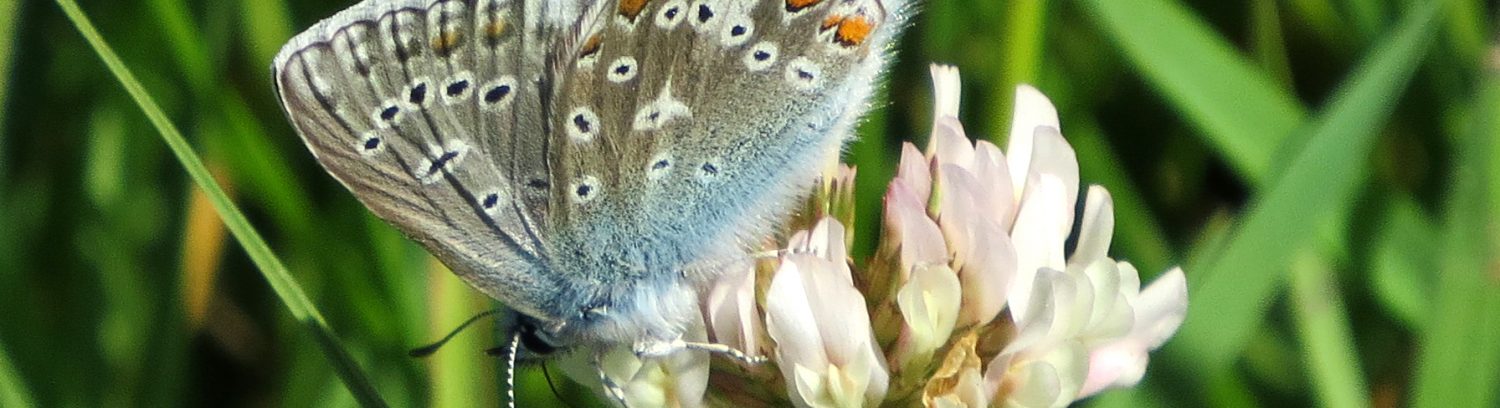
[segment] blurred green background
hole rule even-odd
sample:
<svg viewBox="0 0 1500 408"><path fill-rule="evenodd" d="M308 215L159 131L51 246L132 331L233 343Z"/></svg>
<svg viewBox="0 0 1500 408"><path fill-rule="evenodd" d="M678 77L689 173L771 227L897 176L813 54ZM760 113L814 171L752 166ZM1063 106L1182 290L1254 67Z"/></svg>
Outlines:
<svg viewBox="0 0 1500 408"><path fill-rule="evenodd" d="M1087 406L1408 406L1435 407L1500 406L1500 226L1500 52L1496 48L1495 2L1472 0L966 0L927 0L904 37L883 98L847 155L860 171L859 252L871 250L883 191L902 141L924 144L930 113L929 61L957 64L965 77L963 119L972 137L1005 137L1014 83L1035 83L1059 105L1064 133L1078 152L1084 182L1105 185L1115 197L1117 226L1113 255L1136 263L1147 279L1175 264L1185 266L1192 294L1188 320L1176 338L1155 355L1145 382L1138 389L1109 392ZM273 54L293 33L351 4L352 0L86 0L79 6L160 107L159 125L175 125L246 218L269 246L241 247L173 154L137 103L63 11L73 2L0 0L0 368L0 406L348 406L375 395L394 406L496 405L500 400L495 361L477 353L500 342L474 330L429 360L404 354L491 305L366 211L315 164L274 104L267 67ZM522 377L523 406L559 406L534 369Z"/></svg>

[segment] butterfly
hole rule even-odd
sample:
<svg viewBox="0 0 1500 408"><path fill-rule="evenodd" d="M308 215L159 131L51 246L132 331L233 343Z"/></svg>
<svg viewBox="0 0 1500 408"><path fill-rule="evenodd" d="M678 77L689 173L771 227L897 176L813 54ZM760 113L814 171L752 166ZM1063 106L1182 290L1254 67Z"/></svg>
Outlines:
<svg viewBox="0 0 1500 408"><path fill-rule="evenodd" d="M625 345L647 356L690 348L735 353L717 345L681 341L685 324L696 318L699 290L716 277L726 261L746 259L748 243L759 242L810 188L823 164L835 159L858 117L864 113L903 15L900 0L563 0L366 0L322 21L290 40L273 60L273 82L287 117L321 166L375 214L423 246L469 284L517 312L521 321L515 339L533 350L596 350Z"/></svg>

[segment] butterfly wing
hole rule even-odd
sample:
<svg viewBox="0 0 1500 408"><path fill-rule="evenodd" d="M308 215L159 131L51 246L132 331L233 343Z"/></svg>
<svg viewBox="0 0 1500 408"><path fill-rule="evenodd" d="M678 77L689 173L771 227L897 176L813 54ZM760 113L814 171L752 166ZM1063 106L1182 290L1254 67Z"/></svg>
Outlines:
<svg viewBox="0 0 1500 408"><path fill-rule="evenodd" d="M818 170L833 161L854 119L868 107L866 101L883 61L884 49L899 25L887 5L875 0L609 0L580 20L577 45L552 67L559 73L557 98L550 103L553 174L565 188L556 189L550 205L554 250L571 255L557 260L563 273L577 273L580 281L617 282L661 276L671 280L695 263L725 260L710 259L715 252L736 246L737 238L758 239L812 183ZM609 290L626 286L605 284L598 287Z"/></svg>
<svg viewBox="0 0 1500 408"><path fill-rule="evenodd" d="M288 43L273 62L274 82L287 116L321 165L377 215L429 249L469 283L525 313L542 317L558 283L545 269L547 252L542 230L550 202L544 101L551 89L541 82L551 31L573 26L557 22L577 13L574 2L386 0L367 0L317 24Z"/></svg>

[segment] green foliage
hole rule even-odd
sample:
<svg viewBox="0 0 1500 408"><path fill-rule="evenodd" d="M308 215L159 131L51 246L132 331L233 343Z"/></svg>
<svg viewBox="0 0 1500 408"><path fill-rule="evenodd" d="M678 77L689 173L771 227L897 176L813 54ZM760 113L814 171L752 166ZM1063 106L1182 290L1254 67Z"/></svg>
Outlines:
<svg viewBox="0 0 1500 408"><path fill-rule="evenodd" d="M1033 83L1055 100L1087 183L1103 184L1115 197L1118 223L1114 254L1152 274L1184 264L1191 290L1189 318L1178 337L1158 353L1141 387L1107 393L1088 403L1104 406L1499 406L1494 386L1500 379L1500 132L1500 63L1494 59L1494 4L1476 0L1254 0L1247 2L1176 0L987 1L929 0L919 10L876 106L846 158L859 166L856 251L872 251L883 191L903 142L925 145L930 116L929 61L957 64L965 80L964 123L973 136L1003 141L1015 83ZM266 73L269 60L286 38L353 1L187 0L0 2L0 294L0 406L361 405L495 405L499 362L478 352L501 341L474 329L427 361L408 358L404 351L438 337L468 316L492 306L395 231L372 217L313 162L276 107ZM523 406L562 406L536 368L518 380ZM576 385L558 384L564 396L583 393Z"/></svg>

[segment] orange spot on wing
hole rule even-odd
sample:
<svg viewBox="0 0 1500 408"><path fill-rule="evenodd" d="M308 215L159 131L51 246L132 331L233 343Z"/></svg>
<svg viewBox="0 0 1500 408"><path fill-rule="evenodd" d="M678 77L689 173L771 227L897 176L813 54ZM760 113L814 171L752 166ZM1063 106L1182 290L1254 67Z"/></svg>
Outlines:
<svg viewBox="0 0 1500 408"><path fill-rule="evenodd" d="M602 43L602 34L595 34L586 40L581 50L579 57L581 59L597 54L600 51Z"/></svg>
<svg viewBox="0 0 1500 408"><path fill-rule="evenodd" d="M497 39L504 35L508 27L507 23L503 20L496 20L485 26L485 34L491 39Z"/></svg>
<svg viewBox="0 0 1500 408"><path fill-rule="evenodd" d="M619 2L618 10L619 14L633 23L651 0L623 0Z"/></svg>
<svg viewBox="0 0 1500 408"><path fill-rule="evenodd" d="M835 40L846 47L856 46L862 44L869 36L876 26L870 18L863 16L852 16L843 19L836 33Z"/></svg>
<svg viewBox="0 0 1500 408"><path fill-rule="evenodd" d="M833 28L840 24L846 17L839 15L830 15L820 24L820 29L825 31Z"/></svg>
<svg viewBox="0 0 1500 408"><path fill-rule="evenodd" d="M798 12L809 7L815 6L824 0L785 0L785 10L788 12Z"/></svg>
<svg viewBox="0 0 1500 408"><path fill-rule="evenodd" d="M440 54L447 54L457 47L462 39L462 34L456 31L446 31L433 39L432 48Z"/></svg>
<svg viewBox="0 0 1500 408"><path fill-rule="evenodd" d="M833 41L845 47L853 47L863 44L873 31L876 25L874 21L867 16L857 14L855 15L830 15L821 24L821 31L835 30Z"/></svg>

